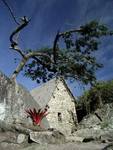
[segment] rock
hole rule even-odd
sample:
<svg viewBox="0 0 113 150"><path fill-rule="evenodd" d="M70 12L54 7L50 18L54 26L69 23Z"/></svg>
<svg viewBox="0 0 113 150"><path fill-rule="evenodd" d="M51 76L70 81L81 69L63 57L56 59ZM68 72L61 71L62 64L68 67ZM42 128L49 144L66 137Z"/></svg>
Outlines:
<svg viewBox="0 0 113 150"><path fill-rule="evenodd" d="M25 110L29 108L34 108L39 109L40 107L36 101L33 98L30 94L29 91L26 90L26 88L16 82L16 80L9 79L9 78L4 75L4 74L0 72L0 120L5 121L7 123L23 123L30 124L32 123L31 120L28 119L25 113ZM49 128L49 124L46 118L45 117L42 121L42 124L44 128Z"/></svg>
<svg viewBox="0 0 113 150"><path fill-rule="evenodd" d="M52 145L54 144L44 144L38 145L40 144L36 145L38 144L34 144L30 146L20 150L103 150L101 149L105 147L105 144L91 143L92 142L88 143L69 143L54 145L56 144Z"/></svg>
<svg viewBox="0 0 113 150"><path fill-rule="evenodd" d="M93 113L86 116L85 116L79 124L79 129L88 128L94 128L95 126L100 128L103 129L107 128L112 129L113 129L113 108L112 110L113 106L113 103L111 103L103 105L103 107L99 109L98 109Z"/></svg>
<svg viewBox="0 0 113 150"><path fill-rule="evenodd" d="M9 131L13 133L20 133L29 134L29 132L32 131L28 128L24 127L20 124L17 124L7 123L4 121L0 121L0 131L5 133Z"/></svg>
<svg viewBox="0 0 113 150"><path fill-rule="evenodd" d="M100 142L105 143L113 142L113 103L109 103L111 104L104 104L102 108L98 109L92 114L90 114L84 117L83 119L79 124L78 129L74 134L74 136L80 137L84 138L83 143L85 139L85 142L89 142L90 140L95 140ZM91 139L90 138L91 136Z"/></svg>
<svg viewBox="0 0 113 150"><path fill-rule="evenodd" d="M101 123L101 121L97 118L95 114L90 114L86 116L85 116L81 122L79 124L79 129L89 128L93 128L97 127L100 128L100 126L99 126Z"/></svg>
<svg viewBox="0 0 113 150"><path fill-rule="evenodd" d="M77 131L73 134L73 136L78 137L82 137L84 140L84 138L88 138L93 137L94 139L98 139L103 133L103 131L99 129L89 128L91 129L87 128L83 128L85 129L81 129Z"/></svg>
<svg viewBox="0 0 113 150"><path fill-rule="evenodd" d="M41 132L46 131L48 130L46 129L44 129L39 126L28 125L24 124L15 124L7 123L4 121L0 121L0 132L4 133L11 132L16 134L20 134L20 133L24 134L28 136L31 131L39 131L37 132L41 131L39 132L43 131ZM52 129L49 131L54 131L54 129Z"/></svg>
<svg viewBox="0 0 113 150"><path fill-rule="evenodd" d="M109 144L102 149L103 150L113 150L113 144L111 144L113 143Z"/></svg>
<svg viewBox="0 0 113 150"><path fill-rule="evenodd" d="M83 138L83 142L98 141L102 143L108 143L113 142L113 129L107 129L109 128L101 129L97 128L99 127L95 128L97 127L93 128L87 128L81 129L77 131L72 135L75 137L79 137Z"/></svg>
<svg viewBox="0 0 113 150"><path fill-rule="evenodd" d="M113 130L108 130L104 131L104 132L101 136L100 138L102 142L106 143L111 142L113 142Z"/></svg>
<svg viewBox="0 0 113 150"><path fill-rule="evenodd" d="M7 142L5 141L12 143L10 142L16 143L16 138L17 134L13 132L8 131L6 132L0 132L0 143L3 142Z"/></svg>
<svg viewBox="0 0 113 150"><path fill-rule="evenodd" d="M18 144L6 142L2 142L1 144L0 142L0 150L20 150L24 148L24 146Z"/></svg>
<svg viewBox="0 0 113 150"><path fill-rule="evenodd" d="M23 134L19 134L17 138L17 143L20 144L24 142L25 142L25 140L26 136Z"/></svg>
<svg viewBox="0 0 113 150"><path fill-rule="evenodd" d="M81 142L79 143L83 142L83 139L85 138L74 136L69 136L67 137L66 138L66 142Z"/></svg>
<svg viewBox="0 0 113 150"><path fill-rule="evenodd" d="M29 137L31 141L35 142L39 144L45 144L46 143L51 144L55 144L64 143L65 141L65 137L61 132L57 131L51 131L53 132L49 131L44 131L42 132L30 132L30 137Z"/></svg>

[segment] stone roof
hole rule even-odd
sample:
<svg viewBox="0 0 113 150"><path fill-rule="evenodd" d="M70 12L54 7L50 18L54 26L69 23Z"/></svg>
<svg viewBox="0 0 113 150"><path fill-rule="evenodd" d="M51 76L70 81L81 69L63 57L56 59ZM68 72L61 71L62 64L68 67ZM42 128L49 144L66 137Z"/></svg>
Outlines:
<svg viewBox="0 0 113 150"><path fill-rule="evenodd" d="M57 79L55 78L45 83L40 87L36 87L35 89L31 90L31 94L35 99L39 105L43 108L47 103L48 105L49 100L50 100L53 93L57 85Z"/></svg>
<svg viewBox="0 0 113 150"><path fill-rule="evenodd" d="M55 89L56 89L59 78L56 78L52 79L49 81L45 83L40 87L35 88L30 92L31 94L37 102L41 107L42 108L46 106L44 105L47 105L51 98L52 94L53 94ZM62 81L68 92L73 99L74 101L75 99L75 98L68 87L66 83L63 79L59 79Z"/></svg>

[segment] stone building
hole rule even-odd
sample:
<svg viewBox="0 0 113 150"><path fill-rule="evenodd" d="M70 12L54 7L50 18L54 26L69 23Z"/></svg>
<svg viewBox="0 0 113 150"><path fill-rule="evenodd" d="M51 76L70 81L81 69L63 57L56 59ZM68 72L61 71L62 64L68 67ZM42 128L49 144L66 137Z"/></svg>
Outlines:
<svg viewBox="0 0 113 150"><path fill-rule="evenodd" d="M1 72L0 73L0 120L10 123L16 122L25 123L28 125L29 123L32 124L32 122L29 117L28 119L25 110L31 108L31 109L35 108L38 110L39 108L43 108L47 105L50 107L48 116L42 120L42 126L45 128L55 128L62 131L62 132L66 134L70 134L75 127L77 123L76 113L75 108L75 99L67 86L66 82L62 79L53 79L48 82L44 84L39 88L33 89L30 95L29 91L21 85L16 82L11 80Z"/></svg>
<svg viewBox="0 0 113 150"><path fill-rule="evenodd" d="M33 109L34 107L38 110L40 107L33 98L29 92L26 88L19 84L15 81L11 80L0 71L0 121L5 121L7 123L13 123L15 122L28 124L32 123L30 119L28 119L26 114L25 111L25 110L30 108ZM42 123L45 128L49 127L48 122L46 118L44 118L42 122Z"/></svg>
<svg viewBox="0 0 113 150"><path fill-rule="evenodd" d="M43 108L47 105L49 106L49 111L48 109L49 114L47 115L47 119L51 128L55 128L61 131L66 134L70 134L76 127L77 123L77 119L75 107L76 102L74 97L71 92L66 83L62 78L55 78L42 85L41 87L33 89L31 92L31 94L39 105Z"/></svg>

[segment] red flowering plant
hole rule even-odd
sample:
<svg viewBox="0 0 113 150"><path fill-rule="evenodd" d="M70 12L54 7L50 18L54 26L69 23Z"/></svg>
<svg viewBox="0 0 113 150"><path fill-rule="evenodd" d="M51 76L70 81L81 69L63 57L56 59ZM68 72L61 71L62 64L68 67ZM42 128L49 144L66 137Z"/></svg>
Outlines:
<svg viewBox="0 0 113 150"><path fill-rule="evenodd" d="M44 110L40 109L38 111L34 108L35 109L27 109L26 112L28 116L26 117L30 117L32 120L34 125L39 125L41 128L41 123L42 119L48 115L48 111L47 113L48 109L48 106L47 106L43 109Z"/></svg>

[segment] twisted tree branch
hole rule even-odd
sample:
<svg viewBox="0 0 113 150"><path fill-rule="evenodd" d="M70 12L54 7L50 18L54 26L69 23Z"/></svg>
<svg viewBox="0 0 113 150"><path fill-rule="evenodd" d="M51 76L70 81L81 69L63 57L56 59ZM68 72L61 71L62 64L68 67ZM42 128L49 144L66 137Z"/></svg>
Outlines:
<svg viewBox="0 0 113 150"><path fill-rule="evenodd" d="M73 33L80 32L83 30L79 29L72 29L64 32L60 32L58 31L55 37L53 45L53 59L56 64L57 52L58 54L58 46L57 48L59 39L65 35L71 33L69 34Z"/></svg>
<svg viewBox="0 0 113 150"><path fill-rule="evenodd" d="M14 37L16 37L14 36L18 34L18 32L19 32L28 25L29 21L25 16L22 18L22 23L14 30L10 36L10 40L11 44L10 48L14 50L19 53L22 57L22 59L17 67L13 73L11 78L16 78L19 73L23 68L27 62L30 58L35 58L35 60L37 55L37 57L40 56L48 58L49 63L53 63L53 62L50 56L42 52L37 52L33 51L35 52L30 52L26 54L20 49L18 45L18 41L15 41ZM42 65L44 65L43 63Z"/></svg>
<svg viewBox="0 0 113 150"><path fill-rule="evenodd" d="M48 58L48 59L50 63L54 63L50 56L47 54L43 52L37 52L33 51L35 52L31 52L26 55L27 58L32 58L34 56L40 56Z"/></svg>
<svg viewBox="0 0 113 150"><path fill-rule="evenodd" d="M11 77L13 79L15 79L19 73L23 68L27 62L29 60L27 58L23 58L20 62L17 67L13 73Z"/></svg>
<svg viewBox="0 0 113 150"><path fill-rule="evenodd" d="M18 46L18 42L14 40L14 36L20 32L18 31L20 31L27 26L30 20L28 20L26 16L25 16L21 18L22 23L14 30L10 36L11 48L16 50L18 48L15 49L16 46Z"/></svg>
<svg viewBox="0 0 113 150"><path fill-rule="evenodd" d="M83 31L80 29L72 29L64 32L59 33L59 35L60 37L69 33L74 33Z"/></svg>

